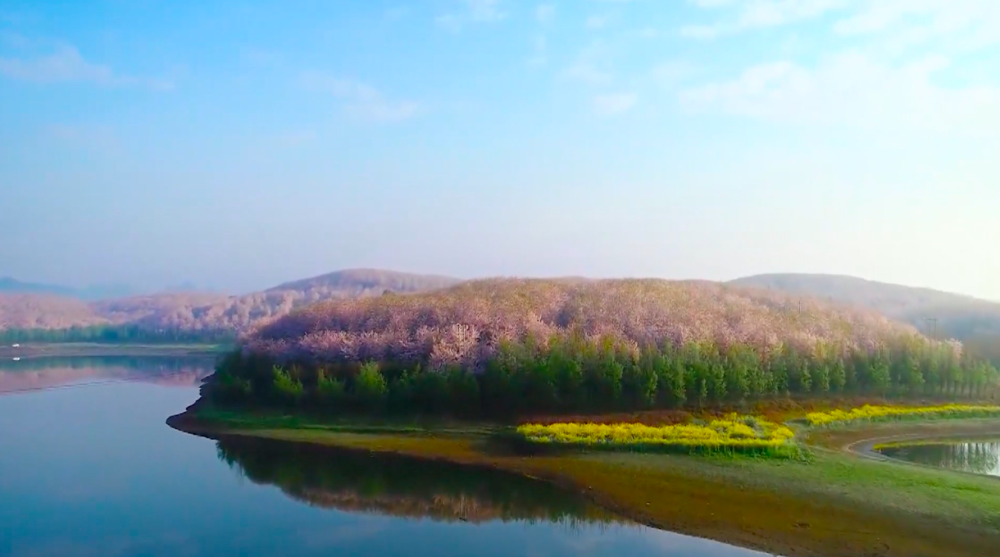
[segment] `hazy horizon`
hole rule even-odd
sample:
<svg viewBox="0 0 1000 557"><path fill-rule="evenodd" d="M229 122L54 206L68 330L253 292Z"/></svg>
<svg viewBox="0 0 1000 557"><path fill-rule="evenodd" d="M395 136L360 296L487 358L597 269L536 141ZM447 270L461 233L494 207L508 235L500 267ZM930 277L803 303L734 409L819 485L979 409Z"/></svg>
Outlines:
<svg viewBox="0 0 1000 557"><path fill-rule="evenodd" d="M127 291L123 294L103 296L99 299L109 299L118 297L139 296L171 292L190 292L213 293L238 296L264 291L288 283L344 271L362 270L385 271L428 276L439 275L461 280L471 280L501 278L525 278L552 279L576 277L591 279L609 279L624 278L677 280L681 281L694 280L707 280L724 283L741 279L770 275L791 275L806 276L813 275L861 279L877 283L931 290L972 297L976 299L1000 303L1000 300L993 300L962 292L943 290L924 285L915 284L888 283L863 277L822 273L799 273L792 271L746 275L717 280L698 277L689 277L671 278L645 275L633 276L612 275L602 276L573 274L567 275L513 275L509 274L470 276L442 275L438 273L417 273L403 269L375 268L362 268L356 267L340 269L318 275L303 276L290 279L278 283L262 285L260 287L242 291L206 288L191 282L161 287L137 288L127 284L89 284L80 286L37 281L26 281L8 276L0 276L0 282L6 279L47 287L68 287L84 292L88 290Z"/></svg>
<svg viewBox="0 0 1000 557"><path fill-rule="evenodd" d="M749 275L787 272L837 274L1000 300L1000 217L1000 3L990 0L799 0L582 1L442 0L335 4L307 0L279 6L105 2L70 5L11 0L0 9L0 277L76 287L122 283L145 292L190 282L202 289L240 294L346 268L375 268L469 278L499 275L621 277L727 280Z"/></svg>

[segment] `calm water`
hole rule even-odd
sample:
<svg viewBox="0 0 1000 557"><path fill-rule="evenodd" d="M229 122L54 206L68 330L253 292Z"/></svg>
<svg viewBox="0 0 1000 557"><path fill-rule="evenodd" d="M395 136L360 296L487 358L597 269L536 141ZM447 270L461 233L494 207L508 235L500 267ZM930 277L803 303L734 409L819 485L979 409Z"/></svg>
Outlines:
<svg viewBox="0 0 1000 557"><path fill-rule="evenodd" d="M241 439L210 440L173 431L163 423L167 416L180 411L197 398L197 380L210 371L208 363L149 359L141 361L34 362L21 368L0 367L0 388L18 393L0 396L0 555L69 557L84 556L393 556L397 555L472 556L600 556L747 557L760 554L713 542L631 525L549 486L513 476L403 460L361 456L284 443Z"/></svg>
<svg viewBox="0 0 1000 557"><path fill-rule="evenodd" d="M989 440L943 441L939 443L925 443L910 445L905 445L883 448L879 452L890 457L921 464L987 475L1000 476L1000 440L996 439Z"/></svg>

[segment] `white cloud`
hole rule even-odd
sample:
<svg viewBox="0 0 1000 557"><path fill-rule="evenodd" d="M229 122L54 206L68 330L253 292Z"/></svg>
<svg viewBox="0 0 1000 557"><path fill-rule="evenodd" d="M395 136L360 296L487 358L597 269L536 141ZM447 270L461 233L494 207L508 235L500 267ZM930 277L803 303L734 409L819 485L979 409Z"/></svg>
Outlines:
<svg viewBox="0 0 1000 557"><path fill-rule="evenodd" d="M751 67L734 80L705 85L680 92L680 99L689 107L702 110L719 110L729 114L790 123L840 125L873 129L924 129L948 132L996 133L1000 128L1000 89L993 87L944 88L932 81L933 75L949 66L950 61L942 56L929 56L907 64L893 65L877 62L860 51L849 51L827 58L814 69L789 62L774 62Z"/></svg>
<svg viewBox="0 0 1000 557"><path fill-rule="evenodd" d="M668 89L676 87L682 81L691 76L694 71L694 67L690 64L684 61L674 60L657 65L652 69L651 74L653 81L660 86Z"/></svg>
<svg viewBox="0 0 1000 557"><path fill-rule="evenodd" d="M585 23L586 27L590 29L601 29L605 27L608 23L609 19L607 16L601 16L594 15L587 17Z"/></svg>
<svg viewBox="0 0 1000 557"><path fill-rule="evenodd" d="M681 27L680 35L691 38L706 39L747 30L778 26L819 17L830 11L844 7L853 0L689 0L689 2L703 9L725 9L737 12L732 17L710 24L694 24Z"/></svg>
<svg viewBox="0 0 1000 557"><path fill-rule="evenodd" d="M1000 1L994 0L714 0L689 0L692 4L724 14L720 22L707 25L689 25L681 30L688 37L708 38L750 29L796 24L822 16L833 40L851 46L829 48L827 56L813 66L796 60L792 51L786 60L753 65L734 78L687 89L680 94L682 102L692 108L789 123L854 126L869 129L934 130L943 133L996 133L1000 126L1000 90L997 73L963 55L1000 43Z"/></svg>
<svg viewBox="0 0 1000 557"><path fill-rule="evenodd" d="M312 142L316 137L315 132L308 130L301 130L297 131L290 131L277 134L271 138L273 144L280 147L291 148L297 147Z"/></svg>
<svg viewBox="0 0 1000 557"><path fill-rule="evenodd" d="M961 49L974 49L1000 44L1000 2L993 0L865 0L854 13L837 21L833 28L839 34L852 37L889 36L886 40L897 48L916 45L935 39L948 39L951 46Z"/></svg>
<svg viewBox="0 0 1000 557"><path fill-rule="evenodd" d="M534 51L531 57L529 57L527 62L529 66L541 66L546 64L548 60L547 53L547 41L545 36L537 36L534 41Z"/></svg>
<svg viewBox="0 0 1000 557"><path fill-rule="evenodd" d="M535 18L540 22L547 22L552 20L555 16L555 6L552 4L540 4L536 7L535 14Z"/></svg>
<svg viewBox="0 0 1000 557"><path fill-rule="evenodd" d="M580 51L574 63L561 72L561 76L593 85L606 84L612 81L612 73L607 69L611 64L611 46L603 40L594 40Z"/></svg>
<svg viewBox="0 0 1000 557"><path fill-rule="evenodd" d="M635 105L638 99L637 95L633 93L622 92L622 93L603 94L597 95L593 98L593 103L595 111L599 114L605 116L615 115L629 110Z"/></svg>
<svg viewBox="0 0 1000 557"><path fill-rule="evenodd" d="M608 83L613 79L609 72L600 69L590 62L580 61L563 71L563 76L592 84L604 84Z"/></svg>
<svg viewBox="0 0 1000 557"><path fill-rule="evenodd" d="M633 35L642 39L653 39L657 38L661 36L660 30L652 27L645 27L636 30L632 32Z"/></svg>
<svg viewBox="0 0 1000 557"><path fill-rule="evenodd" d="M888 33L894 35L888 39L896 43L896 47L917 44L935 38L952 36L968 49L1000 43L1000 2L993 0L687 0L692 4L705 10L722 14L721 19L710 23L694 23L681 27L680 35L692 38L708 39L749 30L788 25L835 14L831 26L836 33L845 36L871 36Z"/></svg>
<svg viewBox="0 0 1000 557"><path fill-rule="evenodd" d="M724 33L724 27L717 25L688 25L681 28L679 32L681 36L689 38L700 39L713 39Z"/></svg>
<svg viewBox="0 0 1000 557"><path fill-rule="evenodd" d="M499 9L500 0L465 0L465 4L467 5L470 18L474 21L497 21L505 18L507 14Z"/></svg>
<svg viewBox="0 0 1000 557"><path fill-rule="evenodd" d="M341 100L343 109L347 112L361 119L378 122L396 122L408 119L416 115L419 110L419 104L412 101L386 99L380 91L365 83L354 79L336 77L325 73L311 71L302 73L301 81L304 88L313 91L327 93Z"/></svg>
<svg viewBox="0 0 1000 557"><path fill-rule="evenodd" d="M8 58L0 57L0 73L11 79L40 83L62 83L79 82L90 83L105 87L127 87L131 86L144 87L159 90L168 90L173 88L173 82L163 79L128 76L117 73L109 66L86 61L75 47L64 45L59 47L51 54L35 58Z"/></svg>
<svg viewBox="0 0 1000 557"><path fill-rule="evenodd" d="M508 14L500 9L501 0L459 0L462 10L455 12L449 12L435 17L435 24L451 32L459 32L469 23L496 22L506 18Z"/></svg>
<svg viewBox="0 0 1000 557"><path fill-rule="evenodd" d="M460 17L454 14L443 14L435 17L435 23L440 27L452 32L457 32L462 29L463 21Z"/></svg>
<svg viewBox="0 0 1000 557"><path fill-rule="evenodd" d="M924 18L925 22L935 27L952 30L973 25L977 22L986 22L991 21L995 24L1000 16L1000 4L991 0L868 0L860 3L856 13L839 21L835 27L836 31L846 34L863 34L883 31L911 17Z"/></svg>
<svg viewBox="0 0 1000 557"><path fill-rule="evenodd" d="M281 61L282 57L278 52L271 50L254 47L244 47L241 51L241 58L247 63L252 65L267 66L275 65Z"/></svg>
<svg viewBox="0 0 1000 557"><path fill-rule="evenodd" d="M120 149L122 145L121 141L113 128L106 125L84 124L54 124L43 127L42 132L46 139L55 140L73 148L93 150L109 153Z"/></svg>
<svg viewBox="0 0 1000 557"><path fill-rule="evenodd" d="M406 6L395 6L393 7L387 8L384 12L385 17L389 19L399 19L403 18L407 16L411 13L411 8Z"/></svg>

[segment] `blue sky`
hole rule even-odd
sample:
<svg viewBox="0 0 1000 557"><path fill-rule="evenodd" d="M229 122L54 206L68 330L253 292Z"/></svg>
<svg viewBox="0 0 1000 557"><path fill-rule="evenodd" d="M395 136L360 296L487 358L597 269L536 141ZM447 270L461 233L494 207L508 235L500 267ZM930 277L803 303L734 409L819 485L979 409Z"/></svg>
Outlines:
<svg viewBox="0 0 1000 557"><path fill-rule="evenodd" d="M0 18L0 275L75 285L124 282L151 289L190 280L203 287L240 292L347 267L366 266L471 277L498 275L570 275L726 279L759 272L831 272L1000 298L1000 2L987 0L575 0L536 2L473 0L248 3L103 0L76 3L2 0Z"/></svg>

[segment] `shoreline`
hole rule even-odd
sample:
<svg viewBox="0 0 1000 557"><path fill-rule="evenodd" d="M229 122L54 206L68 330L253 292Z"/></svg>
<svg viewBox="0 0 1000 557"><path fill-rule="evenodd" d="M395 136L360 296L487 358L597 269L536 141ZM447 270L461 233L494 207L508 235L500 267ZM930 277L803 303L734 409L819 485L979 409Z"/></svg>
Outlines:
<svg viewBox="0 0 1000 557"><path fill-rule="evenodd" d="M212 344L164 344L90 343L28 343L15 347L7 345L0 346L0 359L8 359L18 358L22 361L26 360L53 357L176 357L199 356L215 356L223 353L230 348L226 345Z"/></svg>
<svg viewBox="0 0 1000 557"><path fill-rule="evenodd" d="M1000 484L993 478L973 477L868 458L848 450L823 430L803 437L816 454L810 463L785 463L745 457L723 458L651 454L585 452L555 456L522 456L491 450L486 434L428 430L417 433L384 427L378 434L341 425L300 424L292 427L263 422L256 428L251 421L237 424L206 420L199 416L200 400L184 412L167 418L167 425L179 431L212 439L227 435L241 435L323 445L503 471L546 482L581 495L598 506L639 524L788 557L854 557L859 555L889 557L985 555L1000 542L1000 527L989 521L1000 505L978 500L967 510L967 496L1000 496ZM985 429L1000 431L1000 420L963 420L935 424L935 429L984 433ZM897 475L906 481L923 482L915 494L903 493L889 502L882 499ZM922 424L889 424L871 428L880 431L890 427L914 428ZM944 503L937 505L941 483L947 484Z"/></svg>

